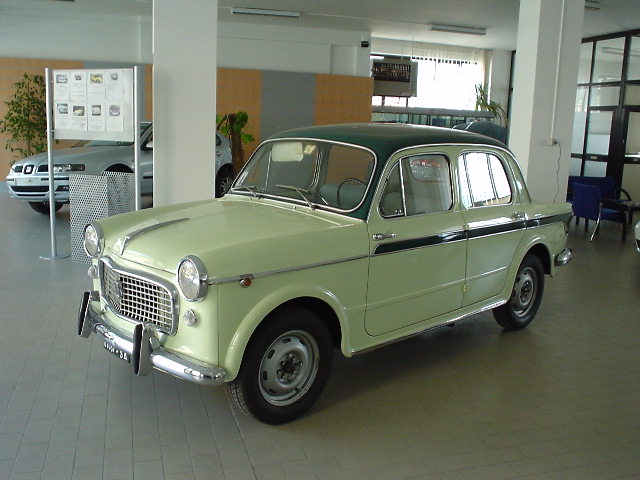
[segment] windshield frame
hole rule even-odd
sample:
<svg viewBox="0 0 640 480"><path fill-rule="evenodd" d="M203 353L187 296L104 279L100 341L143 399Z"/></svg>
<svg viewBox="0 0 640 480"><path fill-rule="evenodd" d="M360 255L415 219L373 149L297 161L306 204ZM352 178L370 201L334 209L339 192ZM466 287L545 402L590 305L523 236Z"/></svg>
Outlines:
<svg viewBox="0 0 640 480"><path fill-rule="evenodd" d="M258 146L237 175L228 193L244 196L277 200L307 207L307 208L328 211L341 214L348 214L353 213L360 209L366 201L371 192L374 180L378 175L377 171L378 165L378 156L374 150L365 146L351 143L328 139L312 137L278 137L280 138L269 139L263 142ZM361 150L368 153L372 156L373 164L366 188L358 204L351 208L347 209L343 209L322 203L309 202L299 198L255 191L255 195L246 190L241 190L240 180L243 174L256 155L262 148L267 146L272 143L292 142L290 141L313 142L320 144L336 145ZM316 164L314 175L318 176L318 169Z"/></svg>

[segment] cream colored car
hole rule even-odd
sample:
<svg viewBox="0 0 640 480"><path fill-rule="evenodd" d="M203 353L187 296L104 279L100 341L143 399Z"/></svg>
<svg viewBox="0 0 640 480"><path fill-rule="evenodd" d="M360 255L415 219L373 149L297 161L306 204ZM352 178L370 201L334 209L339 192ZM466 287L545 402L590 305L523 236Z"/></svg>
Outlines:
<svg viewBox="0 0 640 480"><path fill-rule="evenodd" d="M224 198L124 214L92 224L85 229L85 250L94 259L89 272L94 285L83 297L77 332L85 338L94 333L107 351L130 363L135 374L144 375L155 369L201 385L226 385L240 408L264 422L277 424L296 418L312 406L328 381L334 347L347 358L490 309L503 329L518 330L532 322L542 299L545 274L552 275L572 258L565 244L570 205L532 203L515 159L503 144L487 137L456 130L400 125L355 124L304 128L282 133L261 144Z"/></svg>

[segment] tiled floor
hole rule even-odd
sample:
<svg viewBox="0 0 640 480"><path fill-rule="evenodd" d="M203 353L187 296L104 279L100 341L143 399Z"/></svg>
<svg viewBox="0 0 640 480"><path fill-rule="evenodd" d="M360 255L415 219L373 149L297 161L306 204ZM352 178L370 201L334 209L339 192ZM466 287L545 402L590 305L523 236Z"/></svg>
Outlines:
<svg viewBox="0 0 640 480"><path fill-rule="evenodd" d="M224 389L204 389L157 373L136 379L126 365L106 354L98 342L75 336L76 312L81 292L89 285L85 266L66 260L45 261L38 256L50 254L49 220L7 197L5 184L0 185L0 479L350 479L489 479L569 480L640 479L640 256L630 240L622 244L615 226L607 226L593 244L586 241L582 229L573 229L570 240L576 260L547 282L544 301L535 322L523 332L503 333L488 314L352 359L337 358L328 386L315 408L306 417L281 427L264 426L232 409ZM60 251L69 253L68 207L58 213Z"/></svg>

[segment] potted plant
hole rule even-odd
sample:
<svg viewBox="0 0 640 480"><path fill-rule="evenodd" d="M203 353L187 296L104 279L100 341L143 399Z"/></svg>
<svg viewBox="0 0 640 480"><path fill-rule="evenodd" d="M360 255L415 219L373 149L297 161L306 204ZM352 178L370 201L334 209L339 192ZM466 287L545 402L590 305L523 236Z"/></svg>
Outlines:
<svg viewBox="0 0 640 480"><path fill-rule="evenodd" d="M476 110L484 110L490 112L498 122L501 125L507 126L507 114L500 104L500 103L490 100L488 89L486 85L479 84L475 85L476 99Z"/></svg>
<svg viewBox="0 0 640 480"><path fill-rule="evenodd" d="M219 131L230 139L232 159L234 174L237 174L244 165L244 154L243 143L248 143L254 141L253 135L242 131L246 127L248 120L248 114L242 110L235 113L229 113L216 116L216 126Z"/></svg>
<svg viewBox="0 0 640 480"><path fill-rule="evenodd" d="M0 132L8 135L5 146L9 151L18 153L13 159L23 158L46 151L46 136L47 132L45 92L45 81L42 75L25 73L22 80L14 84L14 93L12 99L5 103L8 109L5 115L0 121Z"/></svg>

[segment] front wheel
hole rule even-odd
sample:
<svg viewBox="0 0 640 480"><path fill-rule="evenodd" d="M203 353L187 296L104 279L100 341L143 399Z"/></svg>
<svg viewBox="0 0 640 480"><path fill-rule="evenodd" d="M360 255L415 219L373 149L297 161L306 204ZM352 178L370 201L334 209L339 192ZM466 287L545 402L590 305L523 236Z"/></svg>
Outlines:
<svg viewBox="0 0 640 480"><path fill-rule="evenodd" d="M216 175L215 184L215 197L219 198L223 196L227 193L230 188L233 181L233 173L231 167L222 167Z"/></svg>
<svg viewBox="0 0 640 480"><path fill-rule="evenodd" d="M493 309L493 315L497 322L506 330L517 330L525 327L534 319L540 304L542 298L544 287L544 270L540 259L534 255L527 255L523 260L517 272L511 296L507 303L497 308Z"/></svg>
<svg viewBox="0 0 640 480"><path fill-rule="evenodd" d="M238 378L227 385L232 399L246 413L265 423L272 424L281 424L299 417L313 405L323 390L329 377L332 360L332 339L321 318L314 312L303 307L291 306L277 312L267 322L257 329L247 347Z"/></svg>

